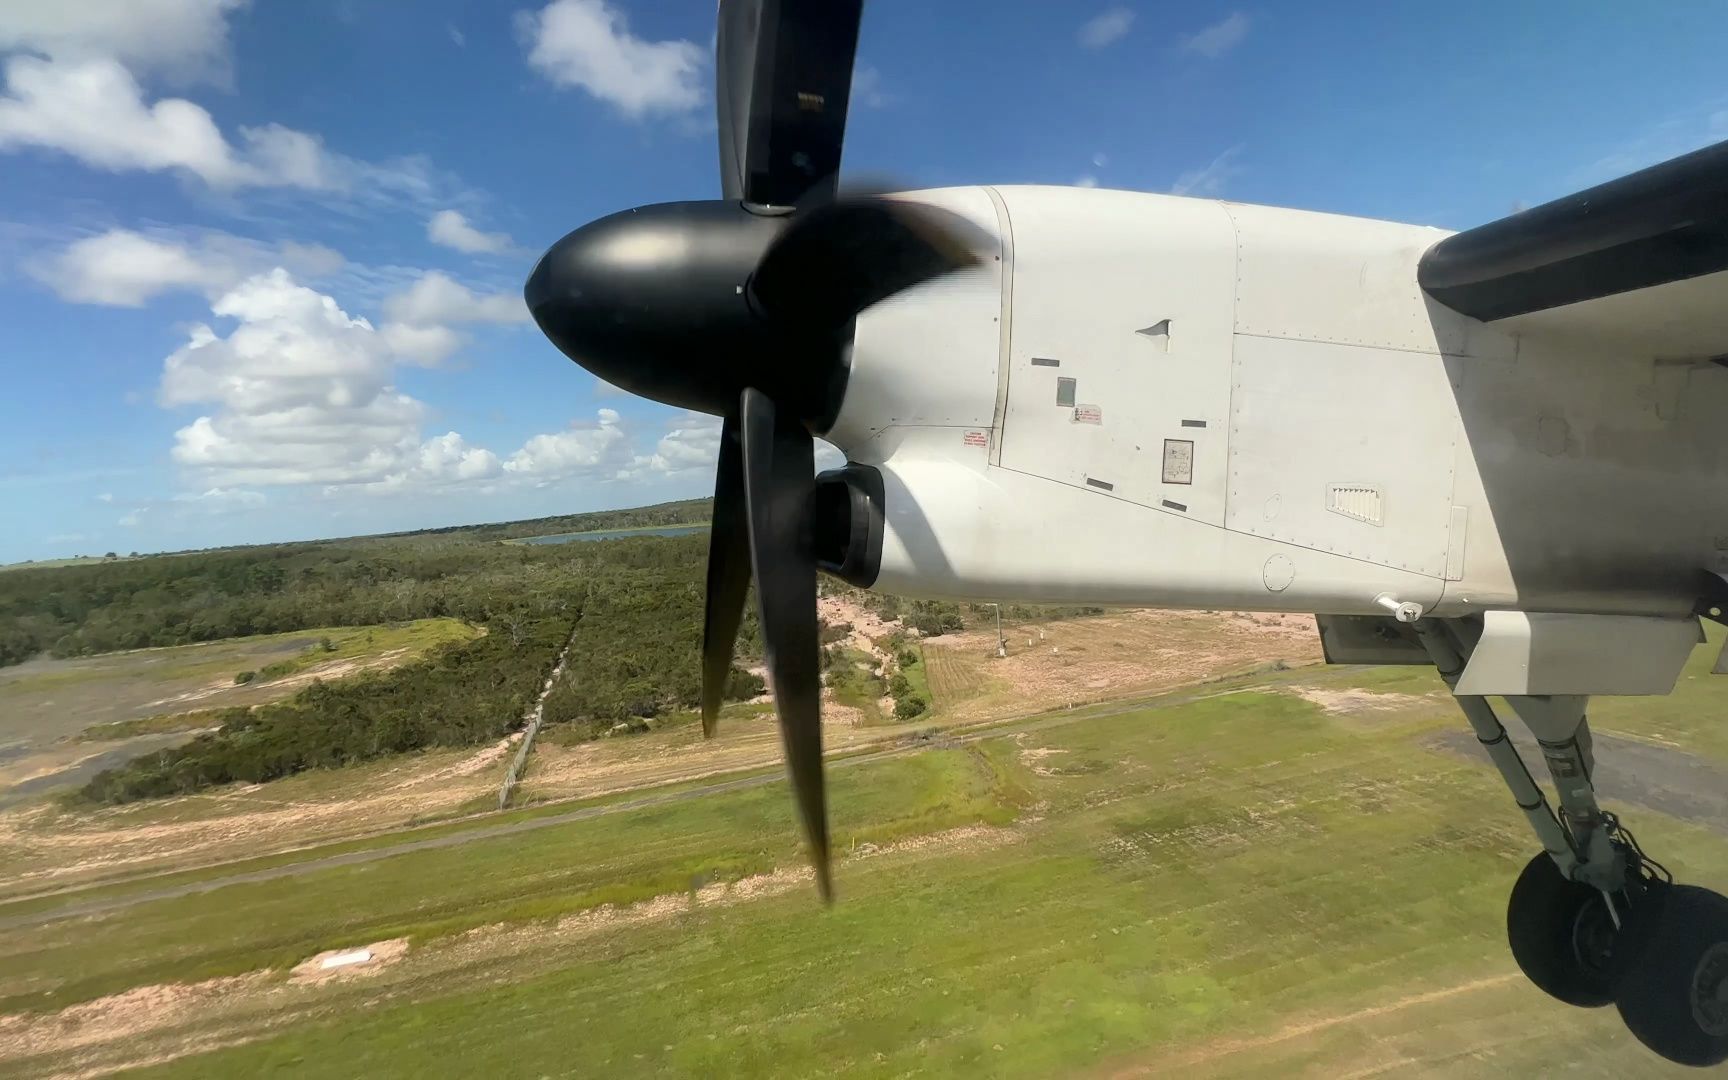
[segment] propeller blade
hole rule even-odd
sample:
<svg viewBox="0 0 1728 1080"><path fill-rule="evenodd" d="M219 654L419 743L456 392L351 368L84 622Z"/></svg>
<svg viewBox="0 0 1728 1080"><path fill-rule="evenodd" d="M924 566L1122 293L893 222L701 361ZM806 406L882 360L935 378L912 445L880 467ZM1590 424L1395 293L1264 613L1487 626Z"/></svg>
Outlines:
<svg viewBox="0 0 1728 1080"><path fill-rule="evenodd" d="M723 422L712 514L702 655L702 718L704 737L712 738L731 667L731 662L751 574L750 563L749 527L738 420L735 414L727 416Z"/></svg>
<svg viewBox="0 0 1728 1080"><path fill-rule="evenodd" d="M822 898L832 900L829 842L826 818L820 722L819 632L812 530L813 476L813 438L797 418L781 410L761 391L751 388L741 393L741 423L743 470L758 607L768 669L779 716L787 764Z"/></svg>
<svg viewBox="0 0 1728 1080"><path fill-rule="evenodd" d="M764 253L749 283L753 300L767 316L787 324L829 328L840 327L865 308L910 287L954 271L975 265L984 242L982 231L959 215L936 207L899 200L877 198L838 201L800 211Z"/></svg>
<svg viewBox="0 0 1728 1080"><path fill-rule="evenodd" d="M831 194L839 169L863 0L720 0L716 42L716 90L722 187L726 198L760 205L791 206L810 193Z"/></svg>

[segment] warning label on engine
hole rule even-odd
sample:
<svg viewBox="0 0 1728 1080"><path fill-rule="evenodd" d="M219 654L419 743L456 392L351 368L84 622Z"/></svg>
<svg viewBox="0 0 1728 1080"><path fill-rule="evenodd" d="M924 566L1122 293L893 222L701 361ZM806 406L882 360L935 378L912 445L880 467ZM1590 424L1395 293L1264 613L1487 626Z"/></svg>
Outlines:
<svg viewBox="0 0 1728 1080"><path fill-rule="evenodd" d="M1074 407L1073 422L1099 425L1102 421L1102 411L1099 405L1082 404Z"/></svg>
<svg viewBox="0 0 1728 1080"><path fill-rule="evenodd" d="M984 431L965 431L963 438L963 444L970 447L986 447L988 444L988 433Z"/></svg>

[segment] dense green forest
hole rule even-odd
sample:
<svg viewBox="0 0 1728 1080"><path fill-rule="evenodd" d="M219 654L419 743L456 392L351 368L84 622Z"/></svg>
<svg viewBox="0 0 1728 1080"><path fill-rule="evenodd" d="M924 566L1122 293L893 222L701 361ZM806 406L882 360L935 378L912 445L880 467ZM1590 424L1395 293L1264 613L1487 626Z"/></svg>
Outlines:
<svg viewBox="0 0 1728 1080"><path fill-rule="evenodd" d="M704 553L692 549L685 565L633 567L591 580L583 619L576 625L564 673L546 700L545 721L549 724L569 724L580 736L595 737L630 719L653 717L667 710L696 708L700 703L701 676L700 647L705 588ZM727 691L728 699L746 699L764 691L764 680L735 666ZM748 660L759 656L761 651L755 615L749 604L736 655ZM686 550L707 545L705 536L700 543L667 541L668 546Z"/></svg>
<svg viewBox="0 0 1728 1080"><path fill-rule="evenodd" d="M494 626L487 635L467 643L442 647L426 660L387 672L366 674L329 684L316 681L283 703L222 711L220 728L176 747L148 754L97 775L81 791L83 798L113 804L190 792L234 781L263 782L310 768L337 766L430 746L465 746L498 739L519 726L521 715L547 675L568 633L567 611L511 623L514 634Z"/></svg>
<svg viewBox="0 0 1728 1080"><path fill-rule="evenodd" d="M492 541L531 535L706 521L708 500L690 500L642 508L386 536L240 548L53 567L15 569L0 577L0 665L14 664L45 651L59 657L198 642L329 625L357 625L442 615L483 622L497 609L511 609L525 592L567 589L570 555L562 546L505 546Z"/></svg>
<svg viewBox="0 0 1728 1080"><path fill-rule="evenodd" d="M649 537L534 547L470 542L457 556L417 544L376 545L366 559L370 565L393 568L387 582L408 583L401 595L482 625L488 633L473 641L442 646L422 662L327 684L316 682L282 703L225 712L219 730L102 773L84 787L85 798L110 803L187 792L222 783L269 780L308 768L334 766L431 746L465 746L488 742L517 729L567 642L572 642L565 675L548 701L548 721L577 724L590 738L625 718L692 706L699 700L699 649L706 536ZM371 587L351 587L346 594L358 603L345 616L313 615L313 623L354 624L373 620ZM306 579L317 582L347 567L349 548L331 544ZM733 674L732 697L759 694L762 682L739 668ZM755 621L747 616L738 655L746 661L760 651ZM286 586L285 597L310 603L298 587Z"/></svg>
<svg viewBox="0 0 1728 1080"><path fill-rule="evenodd" d="M234 781L254 782L426 747L478 745L517 730L568 641L566 670L546 700L546 722L564 727L562 738L593 738L666 711L695 708L700 699L700 647L707 536L639 537L548 545L513 545L500 541L527 536L701 522L709 515L705 499L628 510L382 536L228 549L14 570L0 577L0 664L17 663L44 652L61 657L333 626L368 626L437 617L458 618L486 631L477 639L441 645L419 662L328 683L314 682L283 702L222 712L218 729L102 773L83 789L84 798L111 803L183 793ZM878 596L830 583L890 619L901 619L909 638L953 632L994 617L991 607ZM905 649L894 672L853 672L851 662L830 669L869 683L859 694L892 693L898 719L914 718L929 708L916 649ZM727 697L740 700L763 692L762 680L745 669L761 652L753 605L746 612ZM1016 621L1097 610L1003 606L1003 616Z"/></svg>

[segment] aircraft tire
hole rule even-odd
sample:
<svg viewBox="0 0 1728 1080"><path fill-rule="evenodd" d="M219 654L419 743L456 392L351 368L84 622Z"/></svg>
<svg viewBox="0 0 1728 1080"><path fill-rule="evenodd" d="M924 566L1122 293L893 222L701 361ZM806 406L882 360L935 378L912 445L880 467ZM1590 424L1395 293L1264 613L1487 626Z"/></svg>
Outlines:
<svg viewBox="0 0 1728 1080"><path fill-rule="evenodd" d="M1546 852L1538 853L1524 868L1512 890L1507 912L1508 941L1514 958L1529 980L1548 995L1573 1006L1592 1008L1606 1006L1616 1000L1612 955L1616 932L1601 893L1593 887L1566 879Z"/></svg>
<svg viewBox="0 0 1728 1080"><path fill-rule="evenodd" d="M1625 958L1616 996L1617 1009L1630 1032L1651 1050L1672 1062L1695 1067L1710 1067L1728 1061L1728 898L1707 889L1686 885L1662 887L1651 894L1658 902L1638 905L1628 917L1626 935L1637 946Z"/></svg>

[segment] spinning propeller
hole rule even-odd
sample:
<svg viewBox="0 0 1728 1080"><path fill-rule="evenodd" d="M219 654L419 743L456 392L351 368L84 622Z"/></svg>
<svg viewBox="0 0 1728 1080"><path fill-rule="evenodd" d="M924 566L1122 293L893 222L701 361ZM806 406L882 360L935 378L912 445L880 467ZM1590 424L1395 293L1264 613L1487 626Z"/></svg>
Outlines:
<svg viewBox="0 0 1728 1080"><path fill-rule="evenodd" d="M889 198L839 196L836 185L863 0L720 0L717 44L717 99L723 200L656 204L604 217L565 236L544 255L527 282L525 296L538 325L558 348L588 371L632 393L723 418L711 533L704 628L702 712L705 735L712 736L752 573L757 583L758 611L787 763L822 896L832 897L822 764L813 437L831 427L845 393L853 319L862 309L912 286L975 263L973 226L947 211Z"/></svg>

